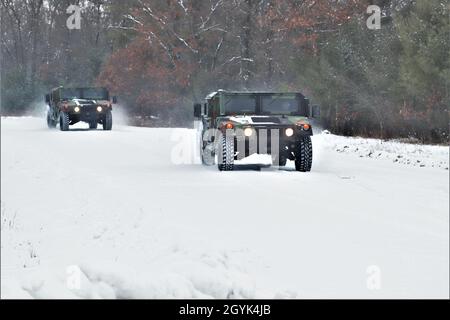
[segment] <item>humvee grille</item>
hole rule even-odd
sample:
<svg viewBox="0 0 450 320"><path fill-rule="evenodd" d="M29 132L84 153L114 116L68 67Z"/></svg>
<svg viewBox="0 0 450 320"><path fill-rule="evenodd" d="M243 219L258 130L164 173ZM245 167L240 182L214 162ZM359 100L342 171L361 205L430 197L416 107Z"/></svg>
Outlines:
<svg viewBox="0 0 450 320"><path fill-rule="evenodd" d="M96 110L97 106L95 105L83 105L82 108L82 113L96 113Z"/></svg>

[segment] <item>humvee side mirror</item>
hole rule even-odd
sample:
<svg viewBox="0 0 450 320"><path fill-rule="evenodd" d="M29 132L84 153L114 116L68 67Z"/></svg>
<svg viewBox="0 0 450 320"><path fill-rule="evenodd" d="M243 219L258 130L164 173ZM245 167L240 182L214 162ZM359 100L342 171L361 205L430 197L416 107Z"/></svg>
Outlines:
<svg viewBox="0 0 450 320"><path fill-rule="evenodd" d="M312 108L312 118L320 118L320 107L316 105L313 105Z"/></svg>
<svg viewBox="0 0 450 320"><path fill-rule="evenodd" d="M202 105L198 103L195 103L194 106L194 117L197 118L201 118L202 112Z"/></svg>
<svg viewBox="0 0 450 320"><path fill-rule="evenodd" d="M45 101L48 105L50 102L50 96L51 95L47 94L45 96Z"/></svg>
<svg viewBox="0 0 450 320"><path fill-rule="evenodd" d="M116 96L113 96L112 98L112 102L113 104L117 104L118 102L118 100Z"/></svg>

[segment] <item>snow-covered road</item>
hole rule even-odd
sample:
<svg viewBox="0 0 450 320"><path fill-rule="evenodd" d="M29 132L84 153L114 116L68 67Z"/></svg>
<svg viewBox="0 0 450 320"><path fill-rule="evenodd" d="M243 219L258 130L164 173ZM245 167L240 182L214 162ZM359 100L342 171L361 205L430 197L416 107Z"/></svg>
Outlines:
<svg viewBox="0 0 450 320"><path fill-rule="evenodd" d="M1 298L21 297L50 298L169 298L173 297L262 298L441 298L449 296L449 194L448 147L415 146L364 139L353 139L318 133L313 138L314 160L312 173L293 172L291 162L286 169L239 170L232 172L218 172L216 168L190 163L196 131L187 129L156 129L116 126L111 132L83 130L84 124L68 133L47 129L42 118L1 118Z"/></svg>

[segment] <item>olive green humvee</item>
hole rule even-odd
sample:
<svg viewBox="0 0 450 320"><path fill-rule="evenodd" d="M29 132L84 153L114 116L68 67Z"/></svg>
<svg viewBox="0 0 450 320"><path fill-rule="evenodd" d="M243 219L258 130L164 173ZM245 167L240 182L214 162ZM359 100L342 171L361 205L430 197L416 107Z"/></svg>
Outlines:
<svg viewBox="0 0 450 320"><path fill-rule="evenodd" d="M224 171L234 170L234 160L240 160L253 154L271 154L274 165L285 166L288 159L295 161L295 167L297 171L305 172L311 170L312 162L312 146L311 137L313 133L310 119L319 116L320 110L317 106L310 107L308 99L300 93L264 92L241 92L220 90L207 95L204 104L195 103L194 108L194 117L201 121L202 127L201 131L200 152L203 164L212 165L217 163L219 170Z"/></svg>
<svg viewBox="0 0 450 320"><path fill-rule="evenodd" d="M117 98L113 97L111 101L107 88L92 87L82 88L69 88L59 87L52 90L49 94L45 95L45 101L48 105L47 118L47 123L49 128L54 128L59 124L60 130L65 131L69 130L69 126L81 121L89 123L89 129L96 129L98 124L102 124L104 130L112 130L112 104L117 103Z"/></svg>

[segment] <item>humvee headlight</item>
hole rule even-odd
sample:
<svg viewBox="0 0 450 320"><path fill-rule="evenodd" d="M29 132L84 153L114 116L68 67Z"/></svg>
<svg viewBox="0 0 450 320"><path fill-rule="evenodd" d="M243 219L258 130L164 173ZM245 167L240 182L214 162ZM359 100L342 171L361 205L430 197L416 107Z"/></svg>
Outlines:
<svg viewBox="0 0 450 320"><path fill-rule="evenodd" d="M102 110L103 110L101 106L98 106L97 109L98 112L102 112Z"/></svg>
<svg viewBox="0 0 450 320"><path fill-rule="evenodd" d="M287 128L285 131L286 136L289 137L293 136L294 132L295 131L291 128Z"/></svg>
<svg viewBox="0 0 450 320"><path fill-rule="evenodd" d="M74 112L78 113L79 111L80 113L80 107L76 106L75 108L74 106Z"/></svg>
<svg viewBox="0 0 450 320"><path fill-rule="evenodd" d="M253 134L253 130L250 128L245 128L244 131L244 135L247 137L249 137Z"/></svg>

